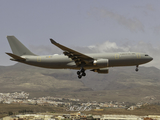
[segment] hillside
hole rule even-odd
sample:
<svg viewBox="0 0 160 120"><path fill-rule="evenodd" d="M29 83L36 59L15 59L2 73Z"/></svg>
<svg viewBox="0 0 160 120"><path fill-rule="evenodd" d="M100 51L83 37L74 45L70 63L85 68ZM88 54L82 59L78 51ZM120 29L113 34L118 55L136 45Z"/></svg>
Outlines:
<svg viewBox="0 0 160 120"><path fill-rule="evenodd" d="M72 70L63 70L47 69L30 66L18 63L12 66L3 67L5 66L0 66L0 92L6 92L25 91L30 93L31 97L46 96L50 95L51 96L66 97L70 97L83 99L88 100L107 101L111 100L118 101L127 101L131 102L144 101L152 101L154 102L160 100L160 94L159 96L160 86L160 70L156 68L152 67L147 68L145 67L140 67L139 73L134 71L135 67L111 68L109 74L102 74L94 73L90 71L86 71L87 75L80 80L77 78L76 71Z"/></svg>

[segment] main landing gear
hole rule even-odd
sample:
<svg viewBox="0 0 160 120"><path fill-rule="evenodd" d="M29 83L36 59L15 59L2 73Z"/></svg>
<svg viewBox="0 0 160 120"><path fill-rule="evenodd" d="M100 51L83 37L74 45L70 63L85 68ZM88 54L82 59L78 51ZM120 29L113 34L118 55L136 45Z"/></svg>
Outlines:
<svg viewBox="0 0 160 120"><path fill-rule="evenodd" d="M78 78L81 79L83 77L81 76L86 76L85 69L83 68L82 67L80 71L77 71Z"/></svg>
<svg viewBox="0 0 160 120"><path fill-rule="evenodd" d="M139 68L138 70L138 65L137 65L135 71L138 72Z"/></svg>

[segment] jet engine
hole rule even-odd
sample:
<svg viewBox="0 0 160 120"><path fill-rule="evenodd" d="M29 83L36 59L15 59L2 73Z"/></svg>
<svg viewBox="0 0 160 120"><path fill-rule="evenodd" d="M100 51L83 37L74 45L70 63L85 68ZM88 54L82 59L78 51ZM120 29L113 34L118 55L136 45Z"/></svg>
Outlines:
<svg viewBox="0 0 160 120"><path fill-rule="evenodd" d="M107 68L101 68L99 69L95 69L91 70L91 71L100 73L105 74L109 73L109 69Z"/></svg>
<svg viewBox="0 0 160 120"><path fill-rule="evenodd" d="M100 67L108 67L109 63L109 60L107 59L97 59L99 60L94 60L93 63L93 65Z"/></svg>

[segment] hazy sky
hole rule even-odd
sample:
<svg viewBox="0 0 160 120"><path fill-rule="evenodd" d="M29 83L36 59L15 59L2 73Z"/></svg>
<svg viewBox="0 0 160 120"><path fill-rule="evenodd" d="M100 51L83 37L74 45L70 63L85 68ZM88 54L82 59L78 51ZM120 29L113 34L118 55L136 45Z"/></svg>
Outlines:
<svg viewBox="0 0 160 120"><path fill-rule="evenodd" d="M147 66L155 66L160 68L159 62L160 58L160 0L24 0L0 0L0 59L0 65L6 66L7 65L11 65L16 63L9 60L10 57L5 54L5 52L11 52L9 45L6 38L7 35L14 35L34 53L39 55L44 54L48 54L63 53L50 43L49 38L52 38L58 42L81 52L116 52L120 51L129 52L127 51L136 52L143 52L147 53L155 59L152 62L147 64Z"/></svg>

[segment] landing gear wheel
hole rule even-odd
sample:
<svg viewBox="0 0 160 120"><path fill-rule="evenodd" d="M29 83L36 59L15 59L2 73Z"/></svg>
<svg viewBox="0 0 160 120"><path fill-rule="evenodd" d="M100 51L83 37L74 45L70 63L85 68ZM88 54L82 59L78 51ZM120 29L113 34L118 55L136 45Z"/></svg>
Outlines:
<svg viewBox="0 0 160 120"><path fill-rule="evenodd" d="M84 68L82 68L81 71L83 74L85 72Z"/></svg>
<svg viewBox="0 0 160 120"><path fill-rule="evenodd" d="M84 72L83 71L82 76L86 76L86 73Z"/></svg>
<svg viewBox="0 0 160 120"><path fill-rule="evenodd" d="M86 76L85 69L82 67L80 71L77 71L78 78L81 79L83 77L81 76Z"/></svg>
<svg viewBox="0 0 160 120"><path fill-rule="evenodd" d="M80 75L77 77L80 79L83 77Z"/></svg>
<svg viewBox="0 0 160 120"><path fill-rule="evenodd" d="M79 71L77 71L77 75L80 75L82 73Z"/></svg>
<svg viewBox="0 0 160 120"><path fill-rule="evenodd" d="M138 66L137 64L135 71L137 72L139 69L138 70Z"/></svg>

